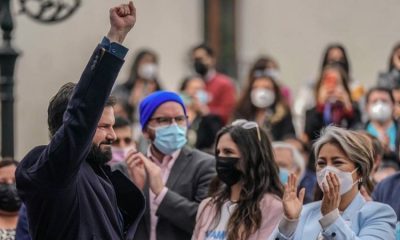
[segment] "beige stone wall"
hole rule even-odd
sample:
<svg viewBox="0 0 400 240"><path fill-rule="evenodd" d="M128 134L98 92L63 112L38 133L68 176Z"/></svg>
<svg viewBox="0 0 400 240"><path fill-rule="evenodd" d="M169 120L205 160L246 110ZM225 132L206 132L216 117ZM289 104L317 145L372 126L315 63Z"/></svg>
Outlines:
<svg viewBox="0 0 400 240"><path fill-rule="evenodd" d="M242 71L248 71L248 67L258 55L267 53L275 57L281 66L284 82L295 89L303 82L315 77L320 66L321 56L326 44L332 42L341 42L346 46L350 58L353 78L368 85L374 83L378 71L387 68L387 59L392 47L396 41L400 41L400 0L386 0L382 1L370 0L337 0L333 1L319 0L284 1L280 0L249 0L239 1L238 38L238 54Z"/></svg>
<svg viewBox="0 0 400 240"><path fill-rule="evenodd" d="M386 68L388 55L394 43L400 39L400 0L338 0L334 1L316 0L288 1L283 0L238 0L237 45L240 76L244 76L250 64L258 55L268 53L275 57L281 65L284 82L295 90L302 82L315 76L320 63L321 53L327 43L338 41L345 44L349 53L354 78L368 85L372 84L378 71ZM72 18L60 24L54 25L41 25L22 15L16 17L17 29L15 33L15 44L23 53L18 62L17 69L16 102L16 142L17 158L22 157L32 146L48 143L46 119L48 100L64 82L77 80L94 46L108 30L108 8L120 2L115 0L82 0L82 6ZM202 0L137 0L136 4L138 9L138 20L135 29L125 42L131 50L120 76L119 82L126 78L132 55L139 47L150 47L159 53L163 83L168 89L175 89L182 76L188 73L187 53L189 48L202 40Z"/></svg>
<svg viewBox="0 0 400 240"><path fill-rule="evenodd" d="M48 143L47 118L47 108L48 102L62 84L68 81L76 82L92 51L109 29L108 16L108 9L122 1L112 0L82 0L82 6L70 19L59 24L51 25L44 25L33 21L22 15L17 15L16 20L15 44L23 53L19 59L16 71L16 127L16 154L19 159L35 145ZM134 30L125 41L130 50L118 81L123 81L127 76L133 55L140 47L149 47L158 52L161 64L160 68L163 85L169 89L175 89L184 74L188 73L187 60L188 49L202 40L202 6L200 0L176 0L172 1L158 0L136 0L138 19ZM14 11L18 9L16 4Z"/></svg>

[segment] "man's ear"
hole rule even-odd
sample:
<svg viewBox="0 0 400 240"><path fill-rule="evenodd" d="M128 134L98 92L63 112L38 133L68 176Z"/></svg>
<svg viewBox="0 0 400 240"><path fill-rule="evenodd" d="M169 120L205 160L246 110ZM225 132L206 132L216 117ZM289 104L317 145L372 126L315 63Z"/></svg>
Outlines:
<svg viewBox="0 0 400 240"><path fill-rule="evenodd" d="M142 133L145 139L150 140L150 136L148 132L149 130L147 126L142 130Z"/></svg>

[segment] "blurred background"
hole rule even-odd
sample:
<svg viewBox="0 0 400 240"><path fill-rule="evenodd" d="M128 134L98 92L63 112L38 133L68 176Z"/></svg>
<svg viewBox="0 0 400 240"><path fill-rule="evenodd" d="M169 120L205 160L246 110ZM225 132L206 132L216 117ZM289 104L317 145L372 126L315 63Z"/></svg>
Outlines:
<svg viewBox="0 0 400 240"><path fill-rule="evenodd" d="M190 49L204 41L214 48L218 62L217 69L231 76L239 90L246 79L250 66L256 58L262 55L270 55L278 62L281 75L281 82L290 88L294 96L301 85L318 76L323 52L328 44L338 42L345 45L351 66L352 77L367 87L375 83L379 72L387 69L389 55L394 45L400 38L400 1L392 0L379 1L373 0L341 0L331 1L309 0L297 1L261 0L178 0L171 1L156 0L136 0L135 4L137 9L137 24L124 43L130 50L118 79L120 83L127 79L134 56L139 49L148 48L157 53L159 66L159 78L164 88L170 90L176 90L184 77L192 72L190 57ZM15 24L12 43L21 53L17 61L15 73L15 155L19 160L31 147L48 143L47 116L47 108L49 100L63 84L70 81L77 82L91 52L109 29L108 9L121 1L113 0L98 0L94 1L82 0L80 6L71 17L59 23L45 24L33 20L20 12L21 6L20 1L12 1L12 8Z"/></svg>

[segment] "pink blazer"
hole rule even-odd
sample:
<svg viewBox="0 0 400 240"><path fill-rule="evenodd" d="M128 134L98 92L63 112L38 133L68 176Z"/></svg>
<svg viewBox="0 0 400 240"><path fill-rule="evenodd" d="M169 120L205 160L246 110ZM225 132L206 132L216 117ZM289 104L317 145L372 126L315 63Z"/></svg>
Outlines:
<svg viewBox="0 0 400 240"><path fill-rule="evenodd" d="M270 236L274 229L278 224L282 217L283 213L283 209L281 200L278 196L271 194L265 194L263 198L260 203L260 206L262 214L262 221L260 229L250 236L249 240L265 240ZM215 210L213 206L207 205L212 198L207 198L201 202L197 214L196 221L196 225L193 233L192 240L204 240L206 232L212 223L215 214Z"/></svg>

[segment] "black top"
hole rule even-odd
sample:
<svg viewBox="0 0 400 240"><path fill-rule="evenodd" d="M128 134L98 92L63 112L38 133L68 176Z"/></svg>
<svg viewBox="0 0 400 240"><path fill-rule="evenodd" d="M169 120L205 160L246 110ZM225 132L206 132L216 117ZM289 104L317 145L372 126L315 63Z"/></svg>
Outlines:
<svg viewBox="0 0 400 240"><path fill-rule="evenodd" d="M320 132L323 128L327 126L324 122L323 117L323 112L318 110L318 107L314 107L306 111L305 128L305 132L311 144L314 141L320 136ZM361 124L361 114L357 105L353 103L353 112L351 117L346 117L342 119L341 123L336 126L348 129L359 129Z"/></svg>

